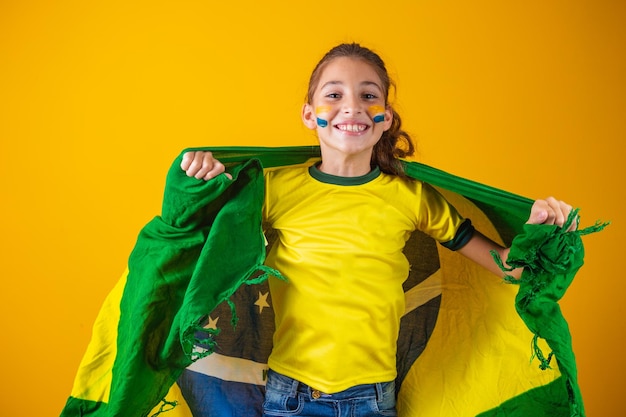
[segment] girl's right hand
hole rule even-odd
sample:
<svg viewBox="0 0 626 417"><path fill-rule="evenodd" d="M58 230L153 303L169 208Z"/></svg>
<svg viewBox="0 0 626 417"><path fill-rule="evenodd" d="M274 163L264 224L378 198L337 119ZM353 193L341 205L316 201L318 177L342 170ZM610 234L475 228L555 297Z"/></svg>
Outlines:
<svg viewBox="0 0 626 417"><path fill-rule="evenodd" d="M212 153L208 151L192 151L184 153L181 165L182 170L184 170L187 176L205 180L209 180L224 172L229 179L233 179L231 175L225 172L225 166L218 160L214 158Z"/></svg>

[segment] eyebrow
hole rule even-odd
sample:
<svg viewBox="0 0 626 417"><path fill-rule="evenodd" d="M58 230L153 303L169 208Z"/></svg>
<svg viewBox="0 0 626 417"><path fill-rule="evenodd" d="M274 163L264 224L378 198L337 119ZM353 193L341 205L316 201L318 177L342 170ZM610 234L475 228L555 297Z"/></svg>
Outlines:
<svg viewBox="0 0 626 417"><path fill-rule="evenodd" d="M373 86L377 88L380 92L384 91L378 83L371 81L364 81L360 83L360 86ZM341 81L328 81L320 87L320 90L330 85L341 85L345 84Z"/></svg>

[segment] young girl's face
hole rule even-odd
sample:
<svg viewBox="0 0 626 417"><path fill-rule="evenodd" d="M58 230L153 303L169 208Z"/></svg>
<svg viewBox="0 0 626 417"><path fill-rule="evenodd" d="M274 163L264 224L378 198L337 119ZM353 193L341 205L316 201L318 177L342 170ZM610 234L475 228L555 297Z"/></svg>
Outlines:
<svg viewBox="0 0 626 417"><path fill-rule="evenodd" d="M322 150L330 150L349 156L361 155L369 161L373 148L384 132L390 128L392 121L392 111L386 104L385 92L380 78L372 66L361 59L342 57L328 62L322 72L311 103L304 104L302 116L305 125L311 129L316 129Z"/></svg>

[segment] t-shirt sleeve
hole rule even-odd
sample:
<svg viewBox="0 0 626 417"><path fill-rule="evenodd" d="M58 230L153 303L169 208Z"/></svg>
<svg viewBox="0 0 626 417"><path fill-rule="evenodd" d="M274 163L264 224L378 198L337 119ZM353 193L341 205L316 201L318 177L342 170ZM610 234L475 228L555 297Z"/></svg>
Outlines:
<svg viewBox="0 0 626 417"><path fill-rule="evenodd" d="M431 186L431 185L424 183L422 187L422 191L419 217L420 221L419 229L439 242L445 247L452 250L457 250L463 247L471 238L474 232L474 227L469 219L464 219L458 212L455 207L446 200L444 196Z"/></svg>
<svg viewBox="0 0 626 417"><path fill-rule="evenodd" d="M473 235L475 230L474 226L472 224L470 219L465 219L458 228L456 233L453 239L445 242L440 242L443 246L451 250L455 251L461 248L467 244Z"/></svg>

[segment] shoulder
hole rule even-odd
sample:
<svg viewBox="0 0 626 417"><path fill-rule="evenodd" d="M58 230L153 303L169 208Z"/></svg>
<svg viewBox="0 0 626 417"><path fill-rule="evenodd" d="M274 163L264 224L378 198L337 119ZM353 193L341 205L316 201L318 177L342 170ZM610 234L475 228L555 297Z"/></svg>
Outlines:
<svg viewBox="0 0 626 417"><path fill-rule="evenodd" d="M396 192L404 194L409 194L417 196L421 196L422 191L426 188L432 188L427 184L422 181L408 177L401 177L396 175L381 173L379 180L380 185L387 188L392 189Z"/></svg>
<svg viewBox="0 0 626 417"><path fill-rule="evenodd" d="M287 193L291 193L295 190L302 188L308 183L309 183L308 166L297 165L299 166L296 166L272 168L264 170L264 175L266 192L268 195L283 196Z"/></svg>
<svg viewBox="0 0 626 417"><path fill-rule="evenodd" d="M280 167L268 168L264 169L264 176L266 181L271 180L285 179L296 178L300 177L302 174L306 174L309 166L299 165L296 166Z"/></svg>
<svg viewBox="0 0 626 417"><path fill-rule="evenodd" d="M397 205L404 206L419 213L418 216L431 217L439 214L448 213L455 210L444 196L435 187L430 184L420 180L384 174L382 179L384 193L392 204Z"/></svg>

